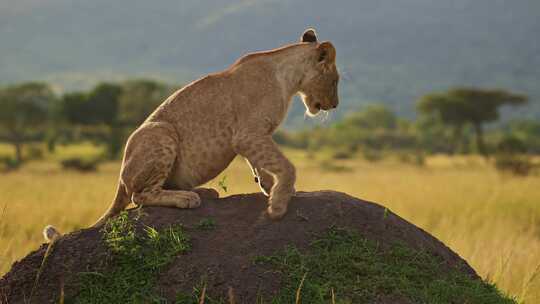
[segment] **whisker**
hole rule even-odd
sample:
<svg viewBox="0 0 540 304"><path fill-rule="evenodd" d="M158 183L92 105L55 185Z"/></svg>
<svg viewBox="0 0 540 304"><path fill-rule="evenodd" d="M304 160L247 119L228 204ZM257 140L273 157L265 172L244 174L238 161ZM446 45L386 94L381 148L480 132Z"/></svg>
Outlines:
<svg viewBox="0 0 540 304"><path fill-rule="evenodd" d="M321 114L319 115L320 119L319 117L319 122L322 124L326 124L328 120L329 114L329 112L325 110L321 110L320 112Z"/></svg>
<svg viewBox="0 0 540 304"><path fill-rule="evenodd" d="M327 121L325 121L328 125L332 120L332 115L333 111L327 111L326 114L325 120Z"/></svg>

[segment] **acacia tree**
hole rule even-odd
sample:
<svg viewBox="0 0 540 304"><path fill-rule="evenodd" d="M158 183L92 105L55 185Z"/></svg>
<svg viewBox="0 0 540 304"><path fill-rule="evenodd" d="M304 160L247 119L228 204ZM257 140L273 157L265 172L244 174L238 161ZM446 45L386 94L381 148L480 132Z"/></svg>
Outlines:
<svg viewBox="0 0 540 304"><path fill-rule="evenodd" d="M0 130L4 139L14 145L15 151L15 160L16 164L20 164L23 160L22 155L22 145L36 133L43 133L48 122L49 112L56 98L56 96L47 84L35 82L30 82L6 87L0 90Z"/></svg>
<svg viewBox="0 0 540 304"><path fill-rule="evenodd" d="M485 147L483 132L483 124L498 120L500 107L504 105L521 105L527 102L527 97L523 95L511 93L507 91L498 89L493 90L461 87L450 90L446 92L427 95L421 98L417 103L417 109L421 114L438 115L443 122L454 127L456 137L462 137L462 129L465 124L469 124L473 126L476 138L476 145L478 150L481 154L486 155L487 151Z"/></svg>

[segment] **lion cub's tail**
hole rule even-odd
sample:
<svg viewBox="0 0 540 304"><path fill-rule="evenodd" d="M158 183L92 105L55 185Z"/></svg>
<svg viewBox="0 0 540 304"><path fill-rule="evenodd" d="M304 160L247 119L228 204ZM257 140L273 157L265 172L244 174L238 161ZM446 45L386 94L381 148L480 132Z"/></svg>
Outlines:
<svg viewBox="0 0 540 304"><path fill-rule="evenodd" d="M125 186L120 183L118 186L116 194L114 199L112 203L109 208L92 227L95 227L103 225L110 218L118 214L122 211L129 205L130 201L126 191ZM55 227L51 225L47 225L43 231L43 235L46 241L50 242L56 239L62 235Z"/></svg>
<svg viewBox="0 0 540 304"><path fill-rule="evenodd" d="M119 183L115 197L112 203L107 211L99 218L97 222L94 223L92 227L102 226L110 218L117 215L122 211L128 206L130 202L130 198L128 196L127 191L125 187L122 183Z"/></svg>
<svg viewBox="0 0 540 304"><path fill-rule="evenodd" d="M44 237L47 242L51 242L61 236L61 234L55 227L51 225L47 225L43 230L43 232L42 232Z"/></svg>

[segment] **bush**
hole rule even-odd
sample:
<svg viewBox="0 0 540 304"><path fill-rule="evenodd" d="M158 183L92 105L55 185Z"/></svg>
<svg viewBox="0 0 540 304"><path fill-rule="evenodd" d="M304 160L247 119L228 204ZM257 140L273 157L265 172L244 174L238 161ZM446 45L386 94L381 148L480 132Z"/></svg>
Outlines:
<svg viewBox="0 0 540 304"><path fill-rule="evenodd" d="M510 135L503 138L499 141L496 147L496 153L503 154L523 154L527 152L527 147L525 142L518 138Z"/></svg>
<svg viewBox="0 0 540 304"><path fill-rule="evenodd" d="M338 160L351 159L354 155L354 151L353 151L350 149L343 149L343 148L332 152L331 157L334 159Z"/></svg>
<svg viewBox="0 0 540 304"><path fill-rule="evenodd" d="M534 167L534 164L530 160L529 156L525 156L506 154L498 154L495 158L495 165L496 169L502 172L506 172L511 173L515 175L521 176L525 176L529 175Z"/></svg>
<svg viewBox="0 0 540 304"><path fill-rule="evenodd" d="M412 152L399 152L398 155L398 160L403 163L416 165L417 166L423 166L425 163L425 156L423 152L421 151L416 151Z"/></svg>
<svg viewBox="0 0 540 304"><path fill-rule="evenodd" d="M320 168L325 171L332 172L340 173L347 172L351 172L354 170L353 169L347 166L336 164L331 160L325 160L327 161L322 161L320 164Z"/></svg>
<svg viewBox="0 0 540 304"><path fill-rule="evenodd" d="M8 157L0 157L0 164L3 172L4 171L5 172L15 170L19 168L21 164L21 163L16 161L14 158Z"/></svg>
<svg viewBox="0 0 540 304"><path fill-rule="evenodd" d="M534 165L528 155L526 154L527 150L525 143L515 136L507 136L500 140L496 147L495 164L496 169L502 172L508 172L514 174L514 175L525 176L529 175L534 168Z"/></svg>
<svg viewBox="0 0 540 304"><path fill-rule="evenodd" d="M366 148L362 149L362 155L364 158L366 160L370 162L375 162L383 159L383 153L380 151L375 150L373 149Z"/></svg>
<svg viewBox="0 0 540 304"><path fill-rule="evenodd" d="M28 161L29 160L40 160L44 158L44 152L42 148L38 146L34 145L29 145L26 151Z"/></svg>
<svg viewBox="0 0 540 304"><path fill-rule="evenodd" d="M84 172L89 172L96 171L100 162L98 159L86 159L78 157L75 157L71 158L65 159L61 161L61 165L63 169L69 169Z"/></svg>

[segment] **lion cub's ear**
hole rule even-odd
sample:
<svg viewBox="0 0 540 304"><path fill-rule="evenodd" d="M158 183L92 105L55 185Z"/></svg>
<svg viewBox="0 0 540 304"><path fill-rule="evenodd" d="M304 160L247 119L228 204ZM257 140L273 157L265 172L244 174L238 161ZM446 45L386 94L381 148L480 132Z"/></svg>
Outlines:
<svg viewBox="0 0 540 304"><path fill-rule="evenodd" d="M317 38L315 30L313 28L309 28L305 30L301 37L301 42L317 42Z"/></svg>
<svg viewBox="0 0 540 304"><path fill-rule="evenodd" d="M336 52L336 51L332 43L326 41L324 42L323 42L317 46L317 49L319 53L318 61L321 62L327 63L331 63L335 62Z"/></svg>

